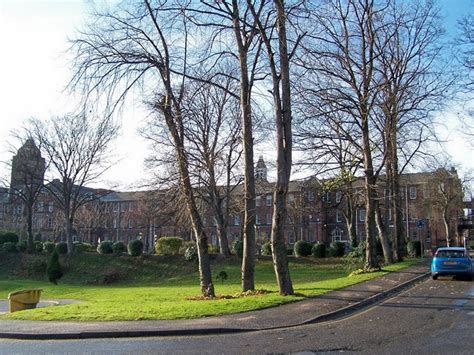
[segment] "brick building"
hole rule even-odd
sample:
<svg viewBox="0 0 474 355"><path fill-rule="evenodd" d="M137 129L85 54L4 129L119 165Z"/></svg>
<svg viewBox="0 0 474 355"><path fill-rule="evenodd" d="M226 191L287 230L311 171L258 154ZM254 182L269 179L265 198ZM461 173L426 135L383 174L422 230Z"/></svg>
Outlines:
<svg viewBox="0 0 474 355"><path fill-rule="evenodd" d="M98 196L78 211L75 223L75 240L95 243L106 240L127 242L138 237L144 240L146 248L152 248L155 236L179 236L187 240L192 240L191 230L182 201L169 190L157 191L123 192L99 190L84 188L89 194ZM364 221L365 217L363 179L357 179L352 184L350 197L346 189L326 189L324 182L313 178L290 182L288 194L288 220L285 226L285 236L289 246L300 240L329 244L333 241L347 242L349 238L347 219L352 220L358 241L364 238ZM448 234L453 245L462 245L462 239L459 227L462 222L462 190L456 171L441 169L433 172L406 174L401 176L399 193L401 197L405 240L421 240L425 250L445 244ZM256 166L256 219L255 228L258 245L269 239L272 221L273 183L268 181L266 164L261 156ZM33 229L45 240L59 241L65 238L62 226L61 212L44 188L35 205ZM22 222L22 206L18 201L12 200L10 189L0 189L0 229L21 231L25 228ZM243 186L237 186L232 192L227 234L230 242L241 238L243 217L242 204ZM386 207L392 196L381 187L378 192L382 222L386 224L386 229L390 234L393 211ZM216 228L211 209L203 206L203 221L211 244L218 245ZM354 198L354 207L349 217L346 203L348 198ZM12 183L15 174L12 170ZM383 185L383 176L379 181Z"/></svg>

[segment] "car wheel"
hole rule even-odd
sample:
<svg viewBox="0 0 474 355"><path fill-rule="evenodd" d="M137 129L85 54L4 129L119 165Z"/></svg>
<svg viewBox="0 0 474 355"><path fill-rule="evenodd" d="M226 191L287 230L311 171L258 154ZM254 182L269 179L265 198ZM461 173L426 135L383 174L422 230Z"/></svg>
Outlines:
<svg viewBox="0 0 474 355"><path fill-rule="evenodd" d="M438 278L438 275L432 275L432 279L435 280L439 279Z"/></svg>

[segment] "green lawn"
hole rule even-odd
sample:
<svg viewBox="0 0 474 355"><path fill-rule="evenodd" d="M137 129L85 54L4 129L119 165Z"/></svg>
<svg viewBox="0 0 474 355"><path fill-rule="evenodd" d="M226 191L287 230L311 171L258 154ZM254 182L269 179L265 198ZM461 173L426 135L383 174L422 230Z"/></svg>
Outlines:
<svg viewBox="0 0 474 355"><path fill-rule="evenodd" d="M81 300L74 304L42 308L1 315L2 319L105 321L116 320L143 320L193 318L234 313L274 306L325 293L338 288L344 287L412 265L419 260L409 260L402 263L386 267L380 272L359 275L348 277L340 260L331 258L320 260L311 258L297 259L291 258L290 263L291 274L295 290L297 295L285 297L278 295L271 260L267 258L261 258L256 262L255 279L257 289L270 291L264 294L240 297L240 260L234 258L223 261L213 261L212 269L215 276L221 271L226 271L229 279L224 282L215 279L216 295L233 295L238 297L209 300L191 300L200 294L197 269L196 265L186 262L180 257L160 257L152 256L141 258L106 256L84 254L69 258L63 257L61 262L65 270L65 275L57 286L45 281L44 268L44 257L34 256L3 258L0 268L0 298L5 299L10 291L26 288L43 288L42 299L59 298Z"/></svg>

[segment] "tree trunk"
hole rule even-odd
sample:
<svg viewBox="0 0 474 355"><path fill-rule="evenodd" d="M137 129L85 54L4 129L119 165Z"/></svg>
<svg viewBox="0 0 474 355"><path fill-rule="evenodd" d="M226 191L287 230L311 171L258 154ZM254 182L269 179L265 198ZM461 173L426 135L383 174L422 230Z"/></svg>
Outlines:
<svg viewBox="0 0 474 355"><path fill-rule="evenodd" d="M35 251L34 248L34 243L33 226L32 228L33 220L33 205L29 205L31 206L26 206L27 214L26 218L27 220L27 249L28 253L32 253Z"/></svg>
<svg viewBox="0 0 474 355"><path fill-rule="evenodd" d="M354 204L349 195L345 197L347 201L346 200L347 213L344 214L345 219L346 223L346 228L347 228L350 246L352 248L356 248L357 246L357 241L356 226L357 220L356 209L354 208Z"/></svg>
<svg viewBox="0 0 474 355"><path fill-rule="evenodd" d="M242 121L242 133L244 160L244 210L243 233L243 257L241 271L241 283L243 291L255 290L254 278L255 258L255 181L254 170L253 147L252 110L251 109L251 87L248 70L248 46L244 45L240 25L239 5L237 0L232 0L233 11L232 18L235 37L239 55L240 73L240 105Z"/></svg>
<svg viewBox="0 0 474 355"><path fill-rule="evenodd" d="M449 225L448 216L447 218L448 212L447 214L446 208L443 212L443 223L445 228L446 238L446 246L448 247L452 246L450 244L451 241L449 233Z"/></svg>
<svg viewBox="0 0 474 355"><path fill-rule="evenodd" d="M70 255L74 253L73 233L73 219L68 216L66 217L65 218L66 232L67 252Z"/></svg>
<svg viewBox="0 0 474 355"><path fill-rule="evenodd" d="M286 14L282 0L273 0L277 11L277 26L279 42L279 49L280 75L278 76L276 72L276 67L272 57L271 61L273 84L273 93L275 108L275 116L277 135L277 178L274 195L272 229L271 237L273 262L280 294L283 295L289 295L294 293L287 259L284 232L283 228L287 218L287 196L292 164L292 124L289 57L287 45L286 30ZM268 42L267 49L271 56L271 50ZM279 92L280 85L281 81L281 97Z"/></svg>
<svg viewBox="0 0 474 355"><path fill-rule="evenodd" d="M220 254L224 257L228 257L230 253L229 250L228 240L227 235L227 224L223 215L217 211L216 210L215 216L216 214L216 225L217 235L219 243L219 250Z"/></svg>
<svg viewBox="0 0 474 355"><path fill-rule="evenodd" d="M376 221L378 232L382 247L385 263L386 264L391 264L393 263L392 252L389 244L387 232L386 223L384 224L381 217L380 208L377 203L376 212Z"/></svg>

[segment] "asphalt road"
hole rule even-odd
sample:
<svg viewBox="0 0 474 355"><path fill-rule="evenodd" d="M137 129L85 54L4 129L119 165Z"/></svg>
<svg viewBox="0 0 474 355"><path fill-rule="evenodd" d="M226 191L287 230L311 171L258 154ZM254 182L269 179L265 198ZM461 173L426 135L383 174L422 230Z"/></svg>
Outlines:
<svg viewBox="0 0 474 355"><path fill-rule="evenodd" d="M29 353L112 353L116 354L145 353L177 353L181 354L224 353L240 354L245 353L298 353L309 354L316 353L351 352L373 354L407 354L411 353L424 354L474 354L474 282L455 280L441 277L438 281L428 280L396 297L342 320L279 330L228 335L185 337L113 339L101 339L58 341L32 341L0 340L0 354Z"/></svg>

